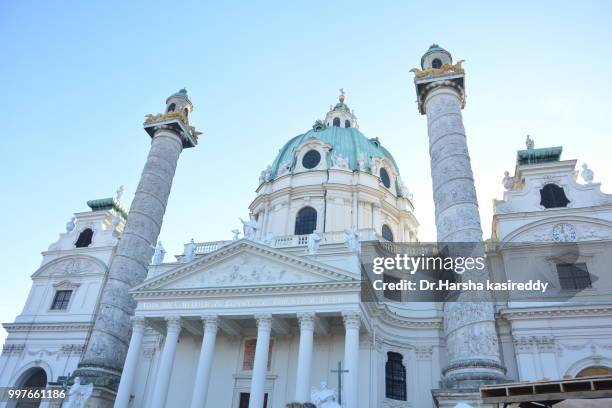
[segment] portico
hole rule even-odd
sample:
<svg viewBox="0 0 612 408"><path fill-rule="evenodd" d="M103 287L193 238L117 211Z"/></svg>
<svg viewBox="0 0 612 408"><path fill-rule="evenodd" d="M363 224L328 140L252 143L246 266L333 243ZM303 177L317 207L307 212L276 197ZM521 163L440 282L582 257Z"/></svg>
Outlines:
<svg viewBox="0 0 612 408"><path fill-rule="evenodd" d="M141 353L144 329L149 326L162 335L164 340L159 352L159 359L152 392L151 406L157 408L165 408L178 344L182 336L194 336L199 335L202 339L191 398L191 408L205 408L206 404L215 353L215 343L218 335L236 339L244 329L239 322L251 321L257 328L256 344L249 391L249 408L264 407L265 385L269 372L269 355L272 336L297 336L299 346L297 350L297 366L295 370L296 385L293 401L306 402L310 401L314 337L319 336L331 336L329 322L342 319L345 331L344 352L344 364L348 370L344 377L346 386L343 395L348 406L356 406L359 359L359 330L361 326L361 311L355 310L333 313L319 316L314 312L298 312L293 315L287 314L258 313L251 316L204 314L199 317L189 315L151 316L147 317L137 316L133 319L133 331L127 359L115 405L116 408L127 408L132 394L132 386L135 379L139 357Z"/></svg>
<svg viewBox="0 0 612 408"><path fill-rule="evenodd" d="M181 392L189 391L189 396L181 396L193 408L224 405L234 408L255 408L278 406L292 401L306 402L310 400L311 386L327 380L329 369L313 374L313 362L317 353L322 360L342 361L349 372L345 374L343 398L349 406L357 406L358 390L360 329L365 328L359 301L360 280L345 271L292 256L250 241L238 241L224 248L158 275L132 290L132 294L138 303L136 315L133 320L133 332L116 402L115 408L127 408L131 398L136 398L154 408L164 408L178 387L172 387L173 377L186 378L181 384ZM142 358L142 345L148 336L159 338L146 380L148 385L141 396L134 388ZM213 389L232 386L223 401L210 399L211 382ZM220 360L235 363L235 369L226 368L224 375L214 368ZM217 348L218 343L239 345L231 355ZM181 359L188 359L188 367L174 362ZM275 367L274 362L285 365Z"/></svg>

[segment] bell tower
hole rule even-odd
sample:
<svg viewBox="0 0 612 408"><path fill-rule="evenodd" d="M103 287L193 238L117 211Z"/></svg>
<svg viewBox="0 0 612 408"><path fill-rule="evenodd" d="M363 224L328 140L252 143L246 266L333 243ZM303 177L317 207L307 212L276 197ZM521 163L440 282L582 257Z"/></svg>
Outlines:
<svg viewBox="0 0 612 408"><path fill-rule="evenodd" d="M162 224L178 160L183 149L195 147L199 133L189 124L188 119L193 107L184 88L167 98L165 112L155 115L147 115L143 127L151 138L151 146L128 216L124 230L109 268L108 278L103 290L93 329L84 354L74 376L79 376L84 383L93 383L96 390L94 396L96 407L112 406L112 401L119 382L130 339L131 325L130 318L133 314L136 304L129 292L132 287L142 282L146 277L147 271Z"/></svg>
<svg viewBox="0 0 612 408"><path fill-rule="evenodd" d="M480 219L476 193L461 110L465 107L465 74L461 60L454 64L450 53L434 43L421 58L421 70L412 68L420 113L427 116L431 173L435 206L436 227L438 243L453 243L450 247L461 247L466 242L470 248L470 257L484 256ZM448 362L443 371L445 389L477 390L479 385L496 382L503 378L505 370L501 362L497 335L495 326L493 302L487 297L474 298L468 291L460 294L456 301L444 303L444 330L447 344ZM489 276L486 269L477 275L464 274L461 279L484 280Z"/></svg>

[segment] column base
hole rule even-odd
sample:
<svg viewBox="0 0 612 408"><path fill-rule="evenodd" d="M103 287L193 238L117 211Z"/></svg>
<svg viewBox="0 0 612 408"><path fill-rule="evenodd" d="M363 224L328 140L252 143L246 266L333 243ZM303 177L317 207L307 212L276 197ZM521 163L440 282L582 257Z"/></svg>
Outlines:
<svg viewBox="0 0 612 408"><path fill-rule="evenodd" d="M436 390L432 390L432 395L436 408L455 408L460 403L468 404L469 406L481 408L496 408L494 404L483 404L480 398L480 394L478 390L442 390L438 389Z"/></svg>
<svg viewBox="0 0 612 408"><path fill-rule="evenodd" d="M105 387L94 386L93 392L91 397L86 401L84 408L113 408L115 400L116 395L116 391Z"/></svg>
<svg viewBox="0 0 612 408"><path fill-rule="evenodd" d="M478 390L480 386L485 385L496 384L507 381L505 375L506 369L498 362L490 360L465 360L451 364L444 369L443 373L444 377L440 385L446 390Z"/></svg>
<svg viewBox="0 0 612 408"><path fill-rule="evenodd" d="M113 370L95 366L80 366L74 371L70 377L69 383L71 384L76 377L80 378L82 384L94 384L94 388L99 387L111 390L116 393L121 379L121 373Z"/></svg>

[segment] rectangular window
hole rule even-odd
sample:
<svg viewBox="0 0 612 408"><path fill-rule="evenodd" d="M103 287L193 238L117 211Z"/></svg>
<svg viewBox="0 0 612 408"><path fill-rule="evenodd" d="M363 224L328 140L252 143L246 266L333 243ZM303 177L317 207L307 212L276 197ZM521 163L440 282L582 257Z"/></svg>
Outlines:
<svg viewBox="0 0 612 408"><path fill-rule="evenodd" d="M586 289L591 287L591 279L585 263L577 263L575 264L558 264L556 265L561 287L564 290L573 290L573 291Z"/></svg>
<svg viewBox="0 0 612 408"><path fill-rule="evenodd" d="M255 355L256 343L256 339L246 339L244 345L244 352L243 365L242 370L249 371L253 370ZM267 370L270 370L271 366L271 358L272 354L273 340L270 340L268 358Z"/></svg>
<svg viewBox="0 0 612 408"><path fill-rule="evenodd" d="M68 305L72 294L72 290L58 290L55 294L51 308L51 310L67 310Z"/></svg>

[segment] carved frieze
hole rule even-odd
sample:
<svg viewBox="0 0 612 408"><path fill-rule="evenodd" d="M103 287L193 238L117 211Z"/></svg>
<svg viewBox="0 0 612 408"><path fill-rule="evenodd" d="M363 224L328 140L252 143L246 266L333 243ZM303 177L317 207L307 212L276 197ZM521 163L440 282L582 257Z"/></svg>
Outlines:
<svg viewBox="0 0 612 408"><path fill-rule="evenodd" d="M265 262L263 259L246 256L241 256L217 267L202 273L196 273L195 275L172 284L173 288L181 289L186 288L218 287L241 286L245 286L263 284L268 284L313 282L317 279L289 270L282 265Z"/></svg>

